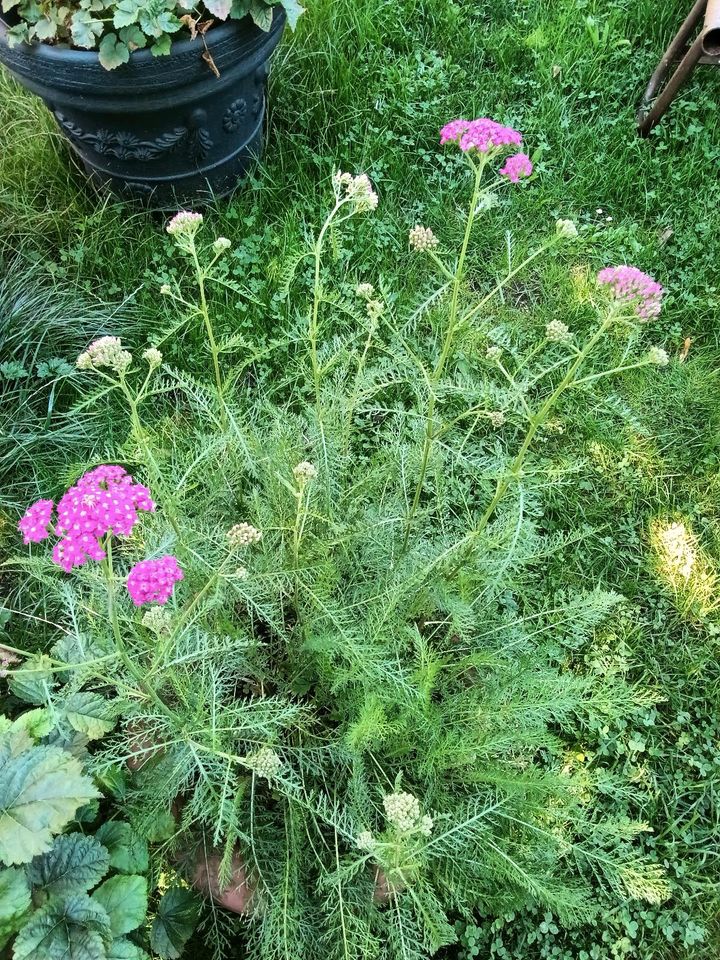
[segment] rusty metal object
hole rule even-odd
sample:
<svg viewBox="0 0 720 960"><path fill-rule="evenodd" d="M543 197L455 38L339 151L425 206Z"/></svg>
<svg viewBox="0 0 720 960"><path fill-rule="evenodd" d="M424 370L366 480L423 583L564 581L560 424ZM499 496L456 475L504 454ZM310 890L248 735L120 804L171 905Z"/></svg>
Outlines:
<svg viewBox="0 0 720 960"><path fill-rule="evenodd" d="M720 66L720 0L696 0L695 4L667 49L651 78L637 113L638 131L643 136L647 136L665 114L681 87L699 64ZM699 32L691 42L699 27Z"/></svg>

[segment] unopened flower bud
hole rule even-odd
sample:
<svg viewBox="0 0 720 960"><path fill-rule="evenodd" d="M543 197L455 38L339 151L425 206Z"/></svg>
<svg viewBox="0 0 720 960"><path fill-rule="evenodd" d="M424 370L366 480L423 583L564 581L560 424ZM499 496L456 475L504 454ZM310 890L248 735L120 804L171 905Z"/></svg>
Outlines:
<svg viewBox="0 0 720 960"><path fill-rule="evenodd" d="M439 242L431 228L427 228L420 225L416 225L410 230L409 237L409 243L410 249L420 253L434 249L438 246Z"/></svg>
<svg viewBox="0 0 720 960"><path fill-rule="evenodd" d="M647 357L649 363L658 366L667 366L670 359L668 353L662 348L654 346L650 348Z"/></svg>
<svg viewBox="0 0 720 960"><path fill-rule="evenodd" d="M163 355L157 348L148 348L142 355L151 368L157 367L162 363Z"/></svg>
<svg viewBox="0 0 720 960"><path fill-rule="evenodd" d="M232 246L231 242L228 238L222 237L218 237L214 242L212 246L213 252L218 255L228 250Z"/></svg>
<svg viewBox="0 0 720 960"><path fill-rule="evenodd" d="M561 321L557 320L553 320L548 323L546 327L546 337L550 342L557 343L567 343L573 338L567 325Z"/></svg>
<svg viewBox="0 0 720 960"><path fill-rule="evenodd" d="M561 238L568 239L576 239L578 236L578 231L574 222L569 219L558 219L556 222L556 235Z"/></svg>

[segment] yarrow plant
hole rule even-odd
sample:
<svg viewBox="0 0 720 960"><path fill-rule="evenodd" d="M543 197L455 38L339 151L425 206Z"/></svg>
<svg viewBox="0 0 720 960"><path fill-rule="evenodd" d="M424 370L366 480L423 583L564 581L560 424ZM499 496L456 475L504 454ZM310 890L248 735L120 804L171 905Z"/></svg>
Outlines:
<svg viewBox="0 0 720 960"><path fill-rule="evenodd" d="M598 273L597 280L600 285L609 289L612 294L618 301L633 305L637 315L643 322L659 315L663 293L663 287L651 277L634 266L606 267Z"/></svg>
<svg viewBox="0 0 720 960"><path fill-rule="evenodd" d="M328 217L306 251L314 267L288 290L287 356L268 370L259 362L246 391L225 370L203 284L231 246L223 237L204 241L200 215L174 217L168 236L190 265L194 286L168 285L164 295L203 325L213 361L214 391L198 378L165 370L157 346L144 351L139 391L134 360L118 362L122 343L89 349L88 376L123 395L131 408L166 389L149 376L161 366L181 401L133 427L132 461L149 476L149 490L117 466L95 475L101 498L71 506L93 511L76 529L60 524L51 500L36 502L18 524L27 544L72 534L93 537L77 577L50 577L35 548L26 568L67 612L39 693L54 707L53 674L70 675L74 691L117 699L122 724L90 757L103 782L122 783L123 814L137 831L158 836L152 870L206 896L202 929L217 957L421 960L455 943L457 917L503 915L531 904L564 924L582 924L602 907L636 898L658 904L669 892L662 868L643 852L644 823L606 818L597 796L624 786L607 768L606 753L585 746L621 720L629 728L654 697L597 657L585 656L622 599L598 590L558 596L540 576L559 539L542 531L545 497L558 471L552 448L568 441L557 423L569 395L589 395L626 369L663 367L670 359L662 346L642 346L644 314L661 309L661 291L652 279L601 272L584 300L540 325L529 310L519 331L502 324L496 300L536 259L578 239L572 220L553 220L536 246L492 277L471 257L474 228L493 190L515 191L510 172L527 173L518 130L484 119L452 122L440 137L470 172L467 212L456 244L452 224L408 226L414 271L428 270L427 289L420 305L353 271L342 225L376 210L378 196L367 176L338 173L332 179ZM336 284L324 255L330 231L344 277ZM242 928L228 924L219 911L243 913Z"/></svg>

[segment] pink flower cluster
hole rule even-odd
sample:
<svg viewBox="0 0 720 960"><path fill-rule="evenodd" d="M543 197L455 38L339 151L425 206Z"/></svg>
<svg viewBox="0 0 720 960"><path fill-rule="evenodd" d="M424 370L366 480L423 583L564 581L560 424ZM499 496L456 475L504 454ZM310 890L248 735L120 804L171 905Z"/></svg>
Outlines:
<svg viewBox="0 0 720 960"><path fill-rule="evenodd" d="M106 465L93 469L82 476L75 485L67 490L57 505L54 533L60 538L53 548L53 560L67 572L76 566L83 566L89 559L100 561L106 556L99 540L108 533L118 536L129 536L138 519L138 511L154 511L155 505L147 488L135 482L121 466ZM53 504L52 500L41 500L31 506L17 525L23 534L25 543L40 542L51 534Z"/></svg>
<svg viewBox="0 0 720 960"><path fill-rule="evenodd" d="M630 266L606 267L598 273L597 280L599 284L610 288L615 298L623 302L635 303L636 314L642 320L647 320L660 314L663 291L662 286L651 277L635 267Z"/></svg>
<svg viewBox="0 0 720 960"><path fill-rule="evenodd" d="M521 177L527 177L531 175L533 171L533 165L528 155L524 153L518 153L508 157L503 167L499 171L500 175L505 176L511 183L518 183Z"/></svg>
<svg viewBox="0 0 720 960"><path fill-rule="evenodd" d="M36 543L40 542L49 536L48 528L52 521L52 514L55 503L47 498L36 502L28 509L18 524L18 529L23 535L24 544Z"/></svg>
<svg viewBox="0 0 720 960"><path fill-rule="evenodd" d="M140 606L148 603L165 604L170 599L175 582L183 580L184 576L176 557L169 555L159 558L142 561L134 565L128 574L127 585L128 592L135 606Z"/></svg>
<svg viewBox="0 0 720 960"><path fill-rule="evenodd" d="M474 149L482 153L487 153L493 149L508 146L519 146L522 142L522 137L520 133L512 128L501 124L488 118L480 118L470 121L458 118L444 126L441 131L441 146L450 143L456 143L464 153Z"/></svg>

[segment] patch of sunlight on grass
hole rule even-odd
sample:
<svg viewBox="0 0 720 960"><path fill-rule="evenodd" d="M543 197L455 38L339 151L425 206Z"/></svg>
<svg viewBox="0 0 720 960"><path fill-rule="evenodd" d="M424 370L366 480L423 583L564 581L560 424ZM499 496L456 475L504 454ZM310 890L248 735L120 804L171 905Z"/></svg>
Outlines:
<svg viewBox="0 0 720 960"><path fill-rule="evenodd" d="M718 590L720 582L714 561L703 549L687 520L673 520L666 518L657 518L651 526L650 541L655 572L661 581L672 591L679 609L683 613L699 619L704 619L718 609Z"/></svg>

